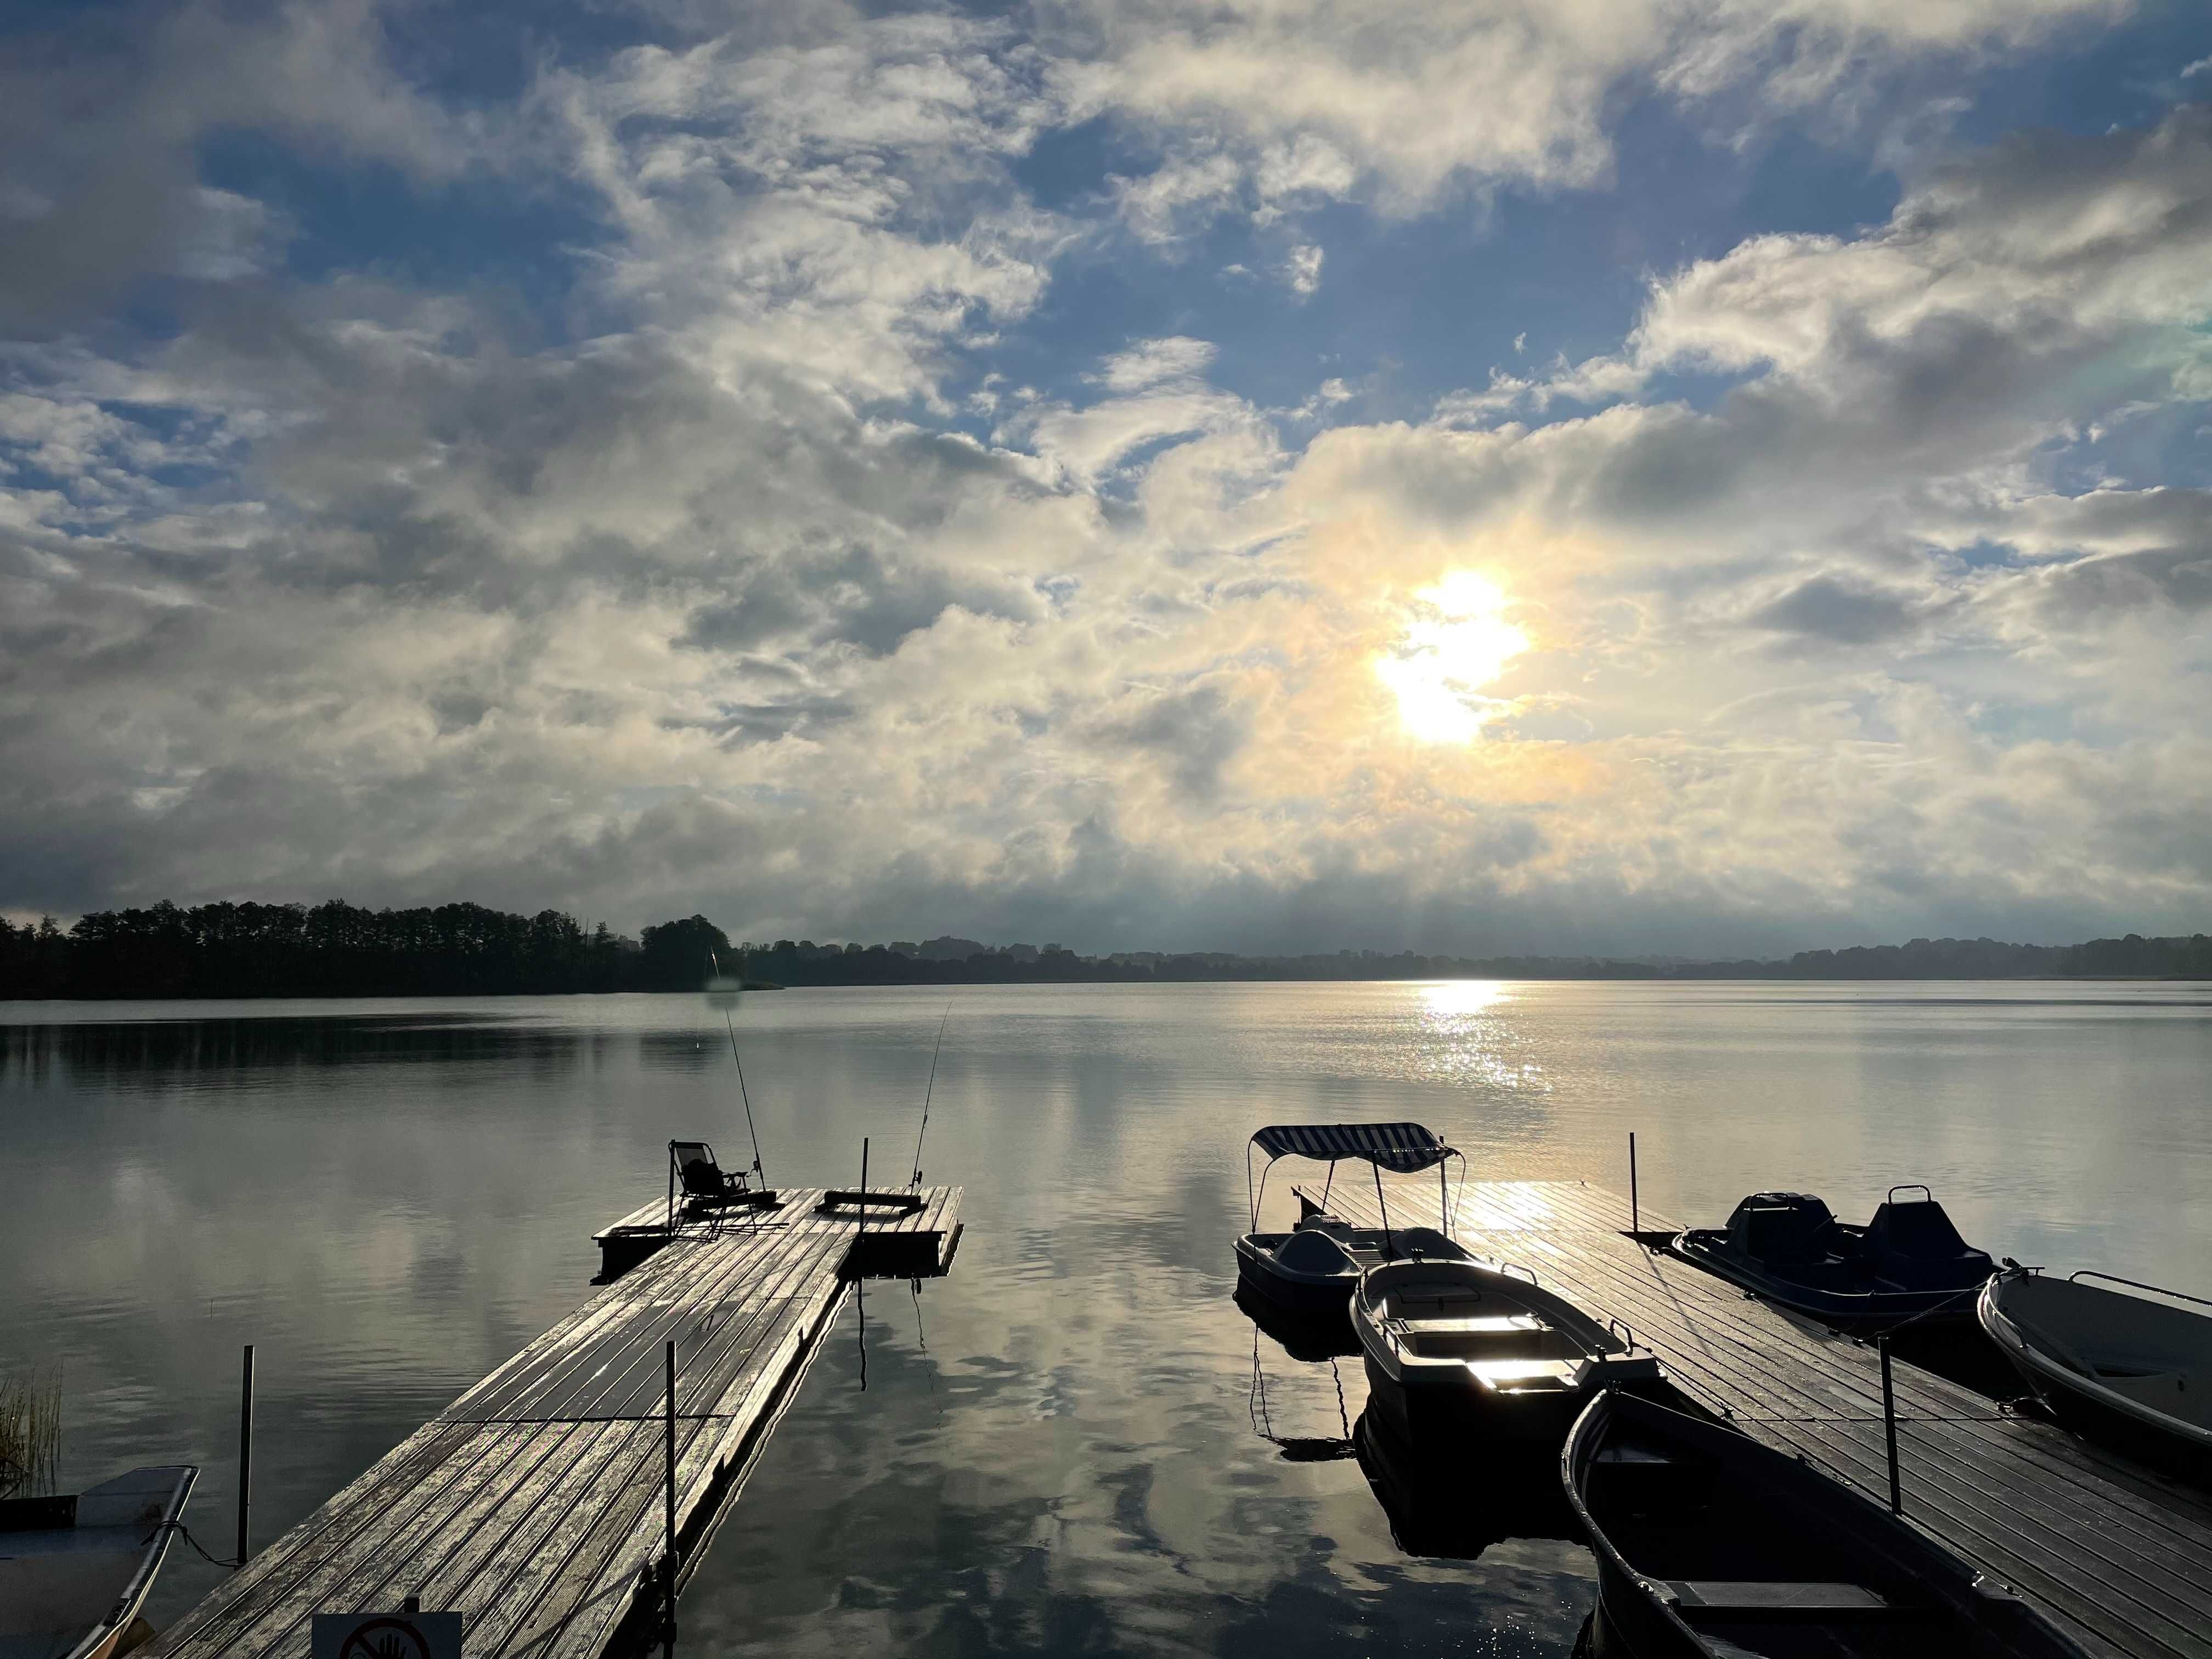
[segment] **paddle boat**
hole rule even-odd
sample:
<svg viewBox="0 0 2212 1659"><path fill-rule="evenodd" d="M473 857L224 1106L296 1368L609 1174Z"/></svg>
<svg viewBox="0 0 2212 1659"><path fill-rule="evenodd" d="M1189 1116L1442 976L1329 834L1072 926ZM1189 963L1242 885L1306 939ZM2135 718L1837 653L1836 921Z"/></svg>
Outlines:
<svg viewBox="0 0 2212 1659"><path fill-rule="evenodd" d="M150 1633L137 1622L198 1472L191 1466L144 1467L76 1494L0 1500L0 1655L8 1659L115 1659Z"/></svg>
<svg viewBox="0 0 2212 1659"><path fill-rule="evenodd" d="M1671 1389L1650 1398L1609 1391L1593 1399L1569 1432L1559 1464L1563 1487L1596 1559L1601 1601L1589 1632L1592 1659L1717 1659L1942 1656L1944 1659L2081 1659L2081 1650L2026 1602L1888 1511L1806 1464L1697 1413Z"/></svg>
<svg viewBox="0 0 2212 1659"><path fill-rule="evenodd" d="M2087 1269L2058 1279L2008 1261L1984 1285L1976 1305L1980 1327L2053 1416L2074 1431L2202 1481L2212 1481L2212 1316L2172 1304L2180 1301L2212 1308L2204 1299ZM2169 1299L2161 1303L2130 1291L2144 1291Z"/></svg>
<svg viewBox="0 0 2212 1659"><path fill-rule="evenodd" d="M1990 1255L1966 1243L1925 1185L1894 1187L1864 1227L1839 1222L1817 1195L1783 1191L1754 1193L1738 1204L1724 1228L1686 1231L1671 1241L1669 1252L1742 1287L1765 1300L1850 1332L1873 1332L1906 1322L1969 1324L1976 1293L1996 1267ZM1900 1201L1899 1193L1921 1195Z"/></svg>
<svg viewBox="0 0 2212 1659"><path fill-rule="evenodd" d="M1362 1276L1352 1304L1352 1324L1363 1347L1371 1410L1425 1455L1448 1451L1469 1437L1556 1444L1593 1390L1610 1384L1656 1382L1662 1375L1656 1358L1520 1270L1467 1260L1416 1256L1377 1266Z"/></svg>
<svg viewBox="0 0 2212 1659"><path fill-rule="evenodd" d="M1340 1322L1362 1272L1402 1254L1408 1231L1390 1225L1381 1173L1418 1174L1434 1167L1439 1174L1439 1219L1445 1231L1421 1228L1429 1254L1465 1255L1448 1241L1452 1207L1446 1166L1462 1156L1419 1123L1268 1126L1254 1133L1246 1152L1251 1231L1236 1241L1240 1285L1288 1314L1315 1321ZM1327 1164L1328 1175L1319 1201L1300 1193L1301 1218L1290 1233L1261 1232L1258 1226L1267 1179L1276 1162L1289 1156ZM1328 1213L1326 1206L1338 1162L1361 1161L1371 1165L1386 1224L1376 1228L1360 1228ZM1253 1150L1266 1153L1267 1161L1254 1179Z"/></svg>

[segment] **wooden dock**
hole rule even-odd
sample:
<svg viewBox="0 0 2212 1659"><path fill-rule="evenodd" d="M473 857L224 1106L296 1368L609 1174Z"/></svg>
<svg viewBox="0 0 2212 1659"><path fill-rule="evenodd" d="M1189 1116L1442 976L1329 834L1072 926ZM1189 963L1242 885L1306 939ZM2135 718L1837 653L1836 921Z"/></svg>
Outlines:
<svg viewBox="0 0 2212 1659"><path fill-rule="evenodd" d="M2008 1414L1986 1397L1904 1363L1894 1364L1904 1513L1920 1528L2048 1611L2091 1653L2139 1659L2212 1659L2212 1499L2039 1421ZM1470 1182L1455 1202L1457 1238L1474 1254L1522 1265L1594 1316L1618 1319L1661 1358L1679 1387L1765 1442L1802 1457L1887 1506L1888 1488L1879 1358L1875 1349L1752 1299L1734 1285L1636 1242L1628 1203L1611 1193L1573 1182ZM1415 1181L1391 1197L1393 1220L1410 1224L1436 1218L1436 1186ZM1381 1224L1375 1195L1350 1182L1330 1196L1332 1212L1365 1225ZM1639 1217L1647 1238L1677 1229L1646 1210Z"/></svg>
<svg viewBox="0 0 2212 1659"><path fill-rule="evenodd" d="M632 1237L634 1264L568 1317L479 1382L178 1621L152 1650L155 1659L240 1659L309 1654L311 1614L394 1610L412 1595L424 1610L459 1610L470 1658L588 1659L637 1650L657 1634L665 1594L665 1342L675 1340L678 1587L791 1401L853 1279L884 1273L924 1277L946 1270L960 1237L958 1188L925 1188L922 1205L899 1215L823 1203L824 1189L785 1189L775 1211L730 1211L720 1223L680 1222L672 1237L659 1200L607 1230L658 1228L649 1252Z"/></svg>

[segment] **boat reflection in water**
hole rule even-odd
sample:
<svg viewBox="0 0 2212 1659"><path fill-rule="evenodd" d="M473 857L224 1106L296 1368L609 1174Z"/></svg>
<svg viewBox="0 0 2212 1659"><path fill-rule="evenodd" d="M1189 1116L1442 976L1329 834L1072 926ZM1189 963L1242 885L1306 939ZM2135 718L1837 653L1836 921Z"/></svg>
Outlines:
<svg viewBox="0 0 2212 1659"><path fill-rule="evenodd" d="M1337 1358L1323 1355L1301 1363L1328 1364L1334 1386L1335 1415L1340 1432L1337 1435L1299 1436L1280 1432L1274 1419L1269 1384L1262 1362L1262 1336L1266 1328L1255 1316L1249 1410L1254 1433L1277 1447L1284 1460L1297 1462L1323 1462L1346 1460L1354 1456L1352 1433Z"/></svg>
<svg viewBox="0 0 2212 1659"><path fill-rule="evenodd" d="M1267 1300L1241 1281L1234 1295L1236 1304L1255 1325L1256 1333L1263 1333L1279 1345L1293 1361L1308 1364L1358 1355L1362 1350L1349 1322L1340 1310L1322 1316L1302 1316Z"/></svg>
<svg viewBox="0 0 2212 1659"><path fill-rule="evenodd" d="M1449 1446L1426 1446L1417 1456L1384 1416L1346 1400L1341 1360L1360 1352L1342 1321L1302 1320L1240 1285L1236 1300L1255 1326L1249 1409L1254 1432L1275 1446L1286 1462L1316 1462L1356 1459L1400 1548L1408 1555L1472 1560L1504 1539L1530 1538L1580 1540L1560 1485L1557 1443L1504 1441L1468 1435L1454 1436ZM1265 1338L1302 1368L1328 1368L1338 1434L1302 1435L1285 1432L1293 1417L1282 1370L1270 1382ZM1297 1415L1313 1417L1310 1388L1301 1398Z"/></svg>
<svg viewBox="0 0 2212 1659"><path fill-rule="evenodd" d="M1389 1522L1394 1540L1409 1555L1472 1560L1506 1539L1534 1538L1579 1541L1581 1535L1558 1478L1559 1455L1556 1447L1511 1442L1469 1442L1456 1452L1440 1456L1426 1448L1417 1455L1386 1416L1371 1409L1363 1411L1353 1426L1353 1442L1362 1471Z"/></svg>

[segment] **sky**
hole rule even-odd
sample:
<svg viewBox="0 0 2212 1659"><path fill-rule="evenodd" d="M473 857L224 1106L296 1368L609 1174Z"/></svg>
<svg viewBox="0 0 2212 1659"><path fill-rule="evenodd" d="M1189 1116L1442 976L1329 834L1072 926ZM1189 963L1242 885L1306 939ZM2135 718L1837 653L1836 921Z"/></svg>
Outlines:
<svg viewBox="0 0 2212 1659"><path fill-rule="evenodd" d="M972 8L691 0L10 7L0 28L0 908L17 916L214 898L553 907L623 928L702 910L738 937L1016 939L1116 948L1750 954L1954 933L2042 941L2212 927L2212 7L2130 0L1018 0Z"/></svg>

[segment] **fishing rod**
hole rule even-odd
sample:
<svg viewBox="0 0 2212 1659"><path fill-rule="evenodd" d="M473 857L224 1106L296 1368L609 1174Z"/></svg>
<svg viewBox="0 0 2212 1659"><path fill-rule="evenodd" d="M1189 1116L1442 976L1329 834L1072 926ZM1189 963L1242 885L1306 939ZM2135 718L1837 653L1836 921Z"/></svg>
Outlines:
<svg viewBox="0 0 2212 1659"><path fill-rule="evenodd" d="M732 1013L733 997L722 1006L727 1031L754 1154L752 1170L764 1187L765 1179L757 1134L744 1077ZM718 980L721 978L718 957L710 945L709 957L714 977ZM738 994L743 990L742 963L738 985Z"/></svg>
<svg viewBox="0 0 2212 1659"><path fill-rule="evenodd" d="M919 1189L923 1172L921 1161L923 1140L926 1135L931 1097L933 1094L933 1085L946 1028L953 1000L949 998L937 1036L917 1139L910 1189Z"/></svg>

